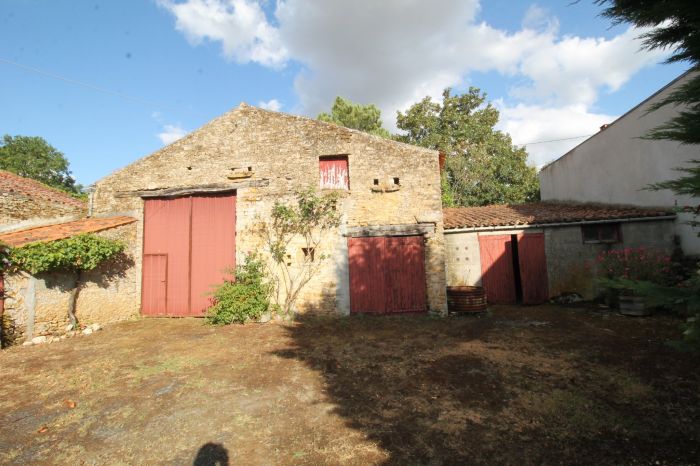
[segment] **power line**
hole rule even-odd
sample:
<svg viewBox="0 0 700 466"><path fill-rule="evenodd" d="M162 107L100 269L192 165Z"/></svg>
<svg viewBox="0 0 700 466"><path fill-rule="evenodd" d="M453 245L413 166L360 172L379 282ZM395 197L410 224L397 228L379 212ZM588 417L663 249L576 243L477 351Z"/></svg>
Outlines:
<svg viewBox="0 0 700 466"><path fill-rule="evenodd" d="M160 103L132 96L116 91L103 88L81 81L76 80L49 72L30 66L22 64L9 60L0 57L0 62L37 74L78 86L84 87L95 91L125 99L149 106L156 106L158 107L177 111L178 109L160 104Z"/></svg>
<svg viewBox="0 0 700 466"><path fill-rule="evenodd" d="M589 135L585 135L579 136L566 138L550 140L540 141L531 142L522 144L514 144L517 146L524 146L538 144L546 143L557 142L572 140L579 139L592 136L592 134L587 134Z"/></svg>

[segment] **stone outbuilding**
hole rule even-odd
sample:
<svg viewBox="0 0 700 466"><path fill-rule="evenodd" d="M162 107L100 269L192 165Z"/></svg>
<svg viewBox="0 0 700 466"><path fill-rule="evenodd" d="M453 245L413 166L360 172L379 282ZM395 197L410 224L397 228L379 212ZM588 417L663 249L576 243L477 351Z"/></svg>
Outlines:
<svg viewBox="0 0 700 466"><path fill-rule="evenodd" d="M0 232L15 230L48 223L55 223L57 218L64 220L76 219L85 215L86 209L86 202L61 191L29 178L25 178L4 170L0 170Z"/></svg>
<svg viewBox="0 0 700 466"><path fill-rule="evenodd" d="M448 286L483 286L490 304L538 304L563 294L576 293L587 299L592 299L597 295L595 259L602 250L644 247L668 254L672 253L675 247L674 228L675 214L662 209L589 204L542 202L522 205L499 205L480 207L444 209L445 235Z"/></svg>
<svg viewBox="0 0 700 466"><path fill-rule="evenodd" d="M297 312L349 313L446 312L444 247L438 152L398 142L316 120L261 109L243 104L181 139L96 182L90 198L88 222L103 219L134 219L104 231L126 240L132 265L100 284L82 289L76 308L78 319L98 308L104 309L101 323L136 316L202 316L209 305L212 287L222 282L228 268L243 262L248 253L264 251L263 240L255 227L260 220L269 219L275 202L295 202L297 193L309 189L340 194L336 206L342 220L317 251L304 251L301 244L291 244L288 260L292 267L302 267L305 253L328 258L297 300Z"/></svg>

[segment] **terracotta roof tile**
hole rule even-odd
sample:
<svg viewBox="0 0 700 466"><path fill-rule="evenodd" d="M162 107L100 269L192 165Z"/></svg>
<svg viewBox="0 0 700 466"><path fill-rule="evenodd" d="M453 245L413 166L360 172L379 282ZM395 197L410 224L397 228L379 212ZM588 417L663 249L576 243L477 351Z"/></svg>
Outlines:
<svg viewBox="0 0 700 466"><path fill-rule="evenodd" d="M674 215L671 211L660 209L654 209L637 207L591 204L542 202L518 205L493 205L480 207L444 208L444 221L445 229L527 225L609 220Z"/></svg>
<svg viewBox="0 0 700 466"><path fill-rule="evenodd" d="M63 223L30 228L22 230L0 234L0 242L12 247L19 247L34 242L47 242L71 237L80 234L100 231L131 223L136 221L134 217L121 216L116 217L92 218L84 218L79 220Z"/></svg>
<svg viewBox="0 0 700 466"><path fill-rule="evenodd" d="M32 199L42 199L48 202L72 206L78 209L85 209L86 205L85 201L73 197L57 189L48 186L38 181L20 176L4 170L0 170L0 193L15 192L21 193Z"/></svg>

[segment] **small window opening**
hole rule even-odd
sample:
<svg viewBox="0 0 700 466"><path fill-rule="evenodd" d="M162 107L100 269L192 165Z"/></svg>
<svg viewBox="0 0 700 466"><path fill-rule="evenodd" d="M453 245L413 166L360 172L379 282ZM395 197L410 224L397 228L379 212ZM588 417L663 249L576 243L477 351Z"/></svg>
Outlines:
<svg viewBox="0 0 700 466"><path fill-rule="evenodd" d="M347 155L336 155L332 156L323 156L319 157L319 168L320 188L324 189L345 190L349 190L349 168Z"/></svg>
<svg viewBox="0 0 700 466"><path fill-rule="evenodd" d="M305 261L312 262L314 262L315 258L315 248L312 247L308 248L305 247L301 249L304 255Z"/></svg>
<svg viewBox="0 0 700 466"><path fill-rule="evenodd" d="M252 172L252 166L248 166L247 168L249 172Z"/></svg>
<svg viewBox="0 0 700 466"><path fill-rule="evenodd" d="M186 166L187 170L192 170L192 166L187 166L187 168Z"/></svg>
<svg viewBox="0 0 700 466"><path fill-rule="evenodd" d="M373 185L378 186L379 184L379 179L375 178L373 181Z"/></svg>
<svg viewBox="0 0 700 466"><path fill-rule="evenodd" d="M620 223L607 223L605 224L583 225L581 228L582 231L583 243L615 243L620 241Z"/></svg>
<svg viewBox="0 0 700 466"><path fill-rule="evenodd" d="M393 180L394 185L399 185L400 183L400 179L398 177L394 177Z"/></svg>

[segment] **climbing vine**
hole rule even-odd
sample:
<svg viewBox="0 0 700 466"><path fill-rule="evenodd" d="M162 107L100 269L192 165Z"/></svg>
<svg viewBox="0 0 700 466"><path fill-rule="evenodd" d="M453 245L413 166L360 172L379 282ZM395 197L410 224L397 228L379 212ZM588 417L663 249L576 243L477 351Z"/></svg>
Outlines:
<svg viewBox="0 0 700 466"><path fill-rule="evenodd" d="M9 270L24 271L34 275L40 273L56 271L66 271L71 272L88 271L95 268L101 263L114 257L123 252L125 247L123 243L119 241L100 237L93 234L82 234L70 238L48 242L32 243L16 248L11 249L7 255Z"/></svg>

